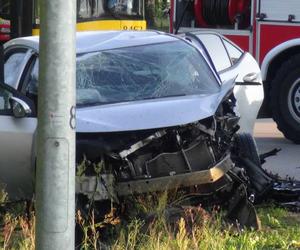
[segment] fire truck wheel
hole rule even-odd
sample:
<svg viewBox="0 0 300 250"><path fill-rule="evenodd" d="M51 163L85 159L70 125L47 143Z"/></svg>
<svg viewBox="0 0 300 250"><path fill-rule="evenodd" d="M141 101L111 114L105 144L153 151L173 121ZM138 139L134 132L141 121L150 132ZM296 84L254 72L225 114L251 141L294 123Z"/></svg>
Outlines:
<svg viewBox="0 0 300 250"><path fill-rule="evenodd" d="M300 144L300 54L297 54L282 64L282 65L278 70L276 75L274 79L271 83L270 100L270 105L272 112L273 118L277 124L278 128L284 135L288 139L295 143Z"/></svg>

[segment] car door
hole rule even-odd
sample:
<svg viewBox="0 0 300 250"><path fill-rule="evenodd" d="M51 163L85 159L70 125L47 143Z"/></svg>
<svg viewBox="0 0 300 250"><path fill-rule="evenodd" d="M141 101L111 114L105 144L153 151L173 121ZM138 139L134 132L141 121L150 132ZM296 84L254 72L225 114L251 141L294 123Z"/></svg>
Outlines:
<svg viewBox="0 0 300 250"><path fill-rule="evenodd" d="M35 161L33 155L34 134L37 126L37 121L36 114L34 107L29 99L19 93L16 89L26 64L26 57L27 51L22 57L23 50L16 49L18 50L12 51L6 56L5 69L5 79L10 84L8 85L0 83L0 174L0 182L5 186L11 200L15 200L33 197L32 196L33 190L33 177ZM15 117L12 111L10 97L15 97L19 98L29 105L31 109L32 113L21 118Z"/></svg>
<svg viewBox="0 0 300 250"><path fill-rule="evenodd" d="M241 127L240 132L244 132L253 133L254 125L256 119L264 97L260 68L255 59L249 53L245 52L224 37L214 33L193 33L193 38L197 37L205 47L223 83L231 79L236 78L236 84L234 89L234 93L237 100L238 108L241 118L239 123Z"/></svg>

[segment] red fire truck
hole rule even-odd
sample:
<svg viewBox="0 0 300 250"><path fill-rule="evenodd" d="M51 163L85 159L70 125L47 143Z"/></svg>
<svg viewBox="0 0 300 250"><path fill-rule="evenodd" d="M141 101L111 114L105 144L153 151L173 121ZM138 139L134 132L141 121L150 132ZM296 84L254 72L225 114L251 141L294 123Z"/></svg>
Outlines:
<svg viewBox="0 0 300 250"><path fill-rule="evenodd" d="M179 33L199 30L211 30L221 33L245 50L250 52L257 60L261 67L265 93L265 99L259 117L273 117L279 128L287 138L297 143L300 143L300 0L171 0L170 21L170 28L172 33Z"/></svg>

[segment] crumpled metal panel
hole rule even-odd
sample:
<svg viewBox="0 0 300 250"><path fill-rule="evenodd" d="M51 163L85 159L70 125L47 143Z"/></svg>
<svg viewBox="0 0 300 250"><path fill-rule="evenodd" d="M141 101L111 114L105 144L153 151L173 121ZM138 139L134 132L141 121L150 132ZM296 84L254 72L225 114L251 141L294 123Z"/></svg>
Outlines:
<svg viewBox="0 0 300 250"><path fill-rule="evenodd" d="M88 133L95 132L115 132L139 130L170 127L174 126L183 125L204 119L214 115L219 105L229 92L234 86L234 80L231 80L222 85L220 92L216 94L204 95L196 95L177 97L164 98L123 103L112 104L83 108L78 108L77 113L76 127L77 132L84 132Z"/></svg>
<svg viewBox="0 0 300 250"><path fill-rule="evenodd" d="M228 171L234 167L229 155L226 156L219 162L213 167L207 170L198 171L170 176L167 176L149 179L131 181L127 182L121 182L117 183L116 188L117 192L119 196L124 196L129 195L135 193L145 193L159 191L164 191L168 189L175 189L181 187L187 187L197 185L214 183L224 176Z"/></svg>

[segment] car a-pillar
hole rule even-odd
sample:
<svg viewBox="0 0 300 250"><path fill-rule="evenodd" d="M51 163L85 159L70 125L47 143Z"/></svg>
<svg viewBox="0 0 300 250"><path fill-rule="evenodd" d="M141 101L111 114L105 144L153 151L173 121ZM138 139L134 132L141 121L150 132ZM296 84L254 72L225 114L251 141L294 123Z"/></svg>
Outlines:
<svg viewBox="0 0 300 250"><path fill-rule="evenodd" d="M268 91L268 102L272 117L277 124L278 129L283 133L286 138L297 144L300 144L300 47L293 47L281 53L274 58L269 66L267 79L269 84Z"/></svg>

